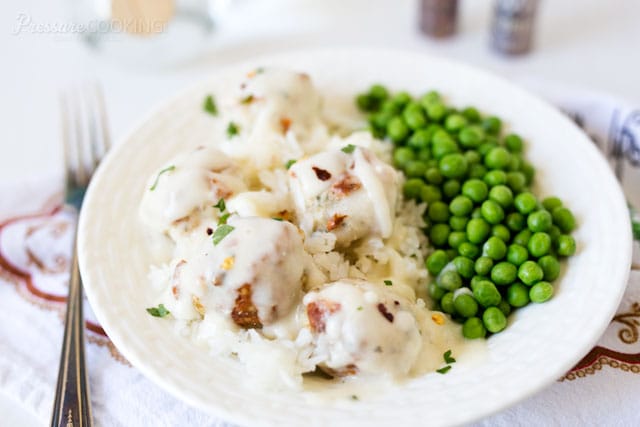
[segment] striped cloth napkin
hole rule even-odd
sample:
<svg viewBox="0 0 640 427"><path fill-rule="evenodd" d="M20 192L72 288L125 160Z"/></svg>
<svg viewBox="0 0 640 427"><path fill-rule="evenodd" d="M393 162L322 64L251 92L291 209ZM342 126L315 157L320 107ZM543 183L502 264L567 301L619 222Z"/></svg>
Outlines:
<svg viewBox="0 0 640 427"><path fill-rule="evenodd" d="M74 217L60 209L61 189L55 183L62 180L46 177L32 181L0 183L0 325L0 400L8 398L18 402L44 424L48 422L54 394L62 335L64 305ZM599 342L573 369L546 390L514 407L476 424L491 426L536 425L640 425L640 416L636 408L636 398L640 393L640 214L631 208L635 236L633 266L627 291L615 317ZM108 426L152 425L157 426L223 426L225 422L191 408L167 394L145 378L120 355L87 307L87 350L94 414L97 425ZM631 205L640 206L640 110L606 95L567 90L547 84L529 83L530 87L554 103L583 128L608 159L622 184Z"/></svg>

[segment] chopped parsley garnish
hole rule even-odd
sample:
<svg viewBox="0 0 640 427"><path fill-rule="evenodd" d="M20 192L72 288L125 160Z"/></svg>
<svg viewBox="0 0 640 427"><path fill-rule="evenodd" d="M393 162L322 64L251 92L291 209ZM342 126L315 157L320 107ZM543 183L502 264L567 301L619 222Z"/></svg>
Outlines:
<svg viewBox="0 0 640 427"><path fill-rule="evenodd" d="M452 352L451 350L447 350L443 355L444 360L446 364L455 363L456 361L456 359L451 356Z"/></svg>
<svg viewBox="0 0 640 427"><path fill-rule="evenodd" d="M154 307L148 308L146 310L149 314L155 317L159 317L161 318L166 316L170 314L170 311L165 308L164 304L159 304L158 307Z"/></svg>
<svg viewBox="0 0 640 427"><path fill-rule="evenodd" d="M445 374L451 369L451 365L448 365L444 367L437 370L435 371L441 374Z"/></svg>
<svg viewBox="0 0 640 427"><path fill-rule="evenodd" d="M254 99L254 95L250 94L251 95L248 95L242 99L241 100L240 102L243 104L247 104L251 103Z"/></svg>
<svg viewBox="0 0 640 427"><path fill-rule="evenodd" d="M231 138L239 134L240 130L239 126L233 122L229 122L226 132L228 137Z"/></svg>
<svg viewBox="0 0 640 427"><path fill-rule="evenodd" d="M387 286L392 286L393 284L394 283L390 280L384 280L384 284Z"/></svg>
<svg viewBox="0 0 640 427"><path fill-rule="evenodd" d="M283 218L281 218L273 217L272 219L276 221L278 221L282 222L283 220Z"/></svg>
<svg viewBox="0 0 640 427"><path fill-rule="evenodd" d="M363 307L362 306L358 306L357 309L359 311L363 310Z"/></svg>
<svg viewBox="0 0 640 427"><path fill-rule="evenodd" d="M205 99L203 105L203 109L208 113L214 116L218 116L218 112L214 97L212 95L208 95Z"/></svg>
<svg viewBox="0 0 640 427"><path fill-rule="evenodd" d="M351 144L349 144L341 149L343 152L348 154L353 153L356 147L355 145Z"/></svg>
<svg viewBox="0 0 640 427"><path fill-rule="evenodd" d="M156 177L156 178L153 184L150 188L149 190L153 192L156 188L157 187L160 176L164 174L165 173L175 170L175 165L171 165L161 170Z"/></svg>
<svg viewBox="0 0 640 427"><path fill-rule="evenodd" d="M212 206L215 208L217 208L221 211L219 212L223 212L226 210L226 206L225 202L223 198L220 198L216 205Z"/></svg>
<svg viewBox="0 0 640 427"><path fill-rule="evenodd" d="M351 399L356 401L359 400L358 396L356 395L351 395Z"/></svg>
<svg viewBox="0 0 640 427"><path fill-rule="evenodd" d="M234 227L227 224L221 224L215 231L212 237L212 238L214 245L216 245L221 241L230 233L234 230Z"/></svg>
<svg viewBox="0 0 640 427"><path fill-rule="evenodd" d="M640 241L640 221L638 221L632 220L632 228L634 239Z"/></svg>
<svg viewBox="0 0 640 427"><path fill-rule="evenodd" d="M227 219L228 219L230 215L231 214L227 212L220 216L218 221L218 225L223 225L227 223Z"/></svg>
<svg viewBox="0 0 640 427"><path fill-rule="evenodd" d="M293 159L289 159L285 164L286 169L288 170L291 166L297 162L297 160Z"/></svg>

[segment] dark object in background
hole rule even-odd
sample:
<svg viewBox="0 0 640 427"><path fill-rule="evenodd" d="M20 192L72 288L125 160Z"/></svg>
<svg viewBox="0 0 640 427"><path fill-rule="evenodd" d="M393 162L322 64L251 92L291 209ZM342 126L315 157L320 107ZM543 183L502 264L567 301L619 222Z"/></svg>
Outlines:
<svg viewBox="0 0 640 427"><path fill-rule="evenodd" d="M538 0L496 0L494 10L491 34L492 39L491 42L494 49L501 53L509 55L515 55L527 53L532 48L533 30Z"/></svg>
<svg viewBox="0 0 640 427"><path fill-rule="evenodd" d="M420 7L420 28L422 32L430 36L438 38L442 38L450 36L454 34L456 30L457 15L458 7L458 0L421 0Z"/></svg>

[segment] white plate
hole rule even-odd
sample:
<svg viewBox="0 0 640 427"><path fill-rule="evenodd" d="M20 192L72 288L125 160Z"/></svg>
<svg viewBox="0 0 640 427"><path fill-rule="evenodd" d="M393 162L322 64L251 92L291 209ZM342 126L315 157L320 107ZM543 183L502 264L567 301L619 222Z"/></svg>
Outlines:
<svg viewBox="0 0 640 427"><path fill-rule="evenodd" d="M560 377L589 350L603 332L618 305L629 273L631 240L626 204L614 177L590 140L562 114L537 98L499 78L466 66L426 56L392 51L342 50L295 53L262 59L214 73L210 80L188 91L155 112L110 153L92 181L81 216L79 234L80 265L86 292L99 321L125 357L149 378L179 398L230 421L243 424L286 425L453 425L471 421L501 410L534 393ZM529 306L510 318L510 327L488 340L488 358L475 368L456 367L446 375L429 374L367 400L310 403L295 392L266 393L243 385L241 368L228 361L212 358L202 349L173 333L170 322L150 317L145 310L154 301L147 279L150 256L142 238L136 210L148 176L175 152L210 139L210 118L200 111L205 93L216 93L239 74L260 65L278 65L308 72L324 93L350 97L377 81L418 94L432 88L441 91L454 106L476 105L483 112L497 114L529 141L527 155L537 168L537 184L542 194L558 194L576 214L580 225L575 233L579 253L570 259L566 272L558 283L556 296L546 304Z"/></svg>

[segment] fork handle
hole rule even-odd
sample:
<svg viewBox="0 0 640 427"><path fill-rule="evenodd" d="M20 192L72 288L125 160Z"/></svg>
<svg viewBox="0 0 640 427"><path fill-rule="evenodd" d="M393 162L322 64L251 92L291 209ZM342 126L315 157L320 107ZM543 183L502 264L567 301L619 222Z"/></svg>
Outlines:
<svg viewBox="0 0 640 427"><path fill-rule="evenodd" d="M93 425L92 420L88 381L86 371L84 349L84 327L82 289L77 258L77 250L74 244L71 274L68 294L64 336L59 369L57 386L51 423L51 427L88 427Z"/></svg>

